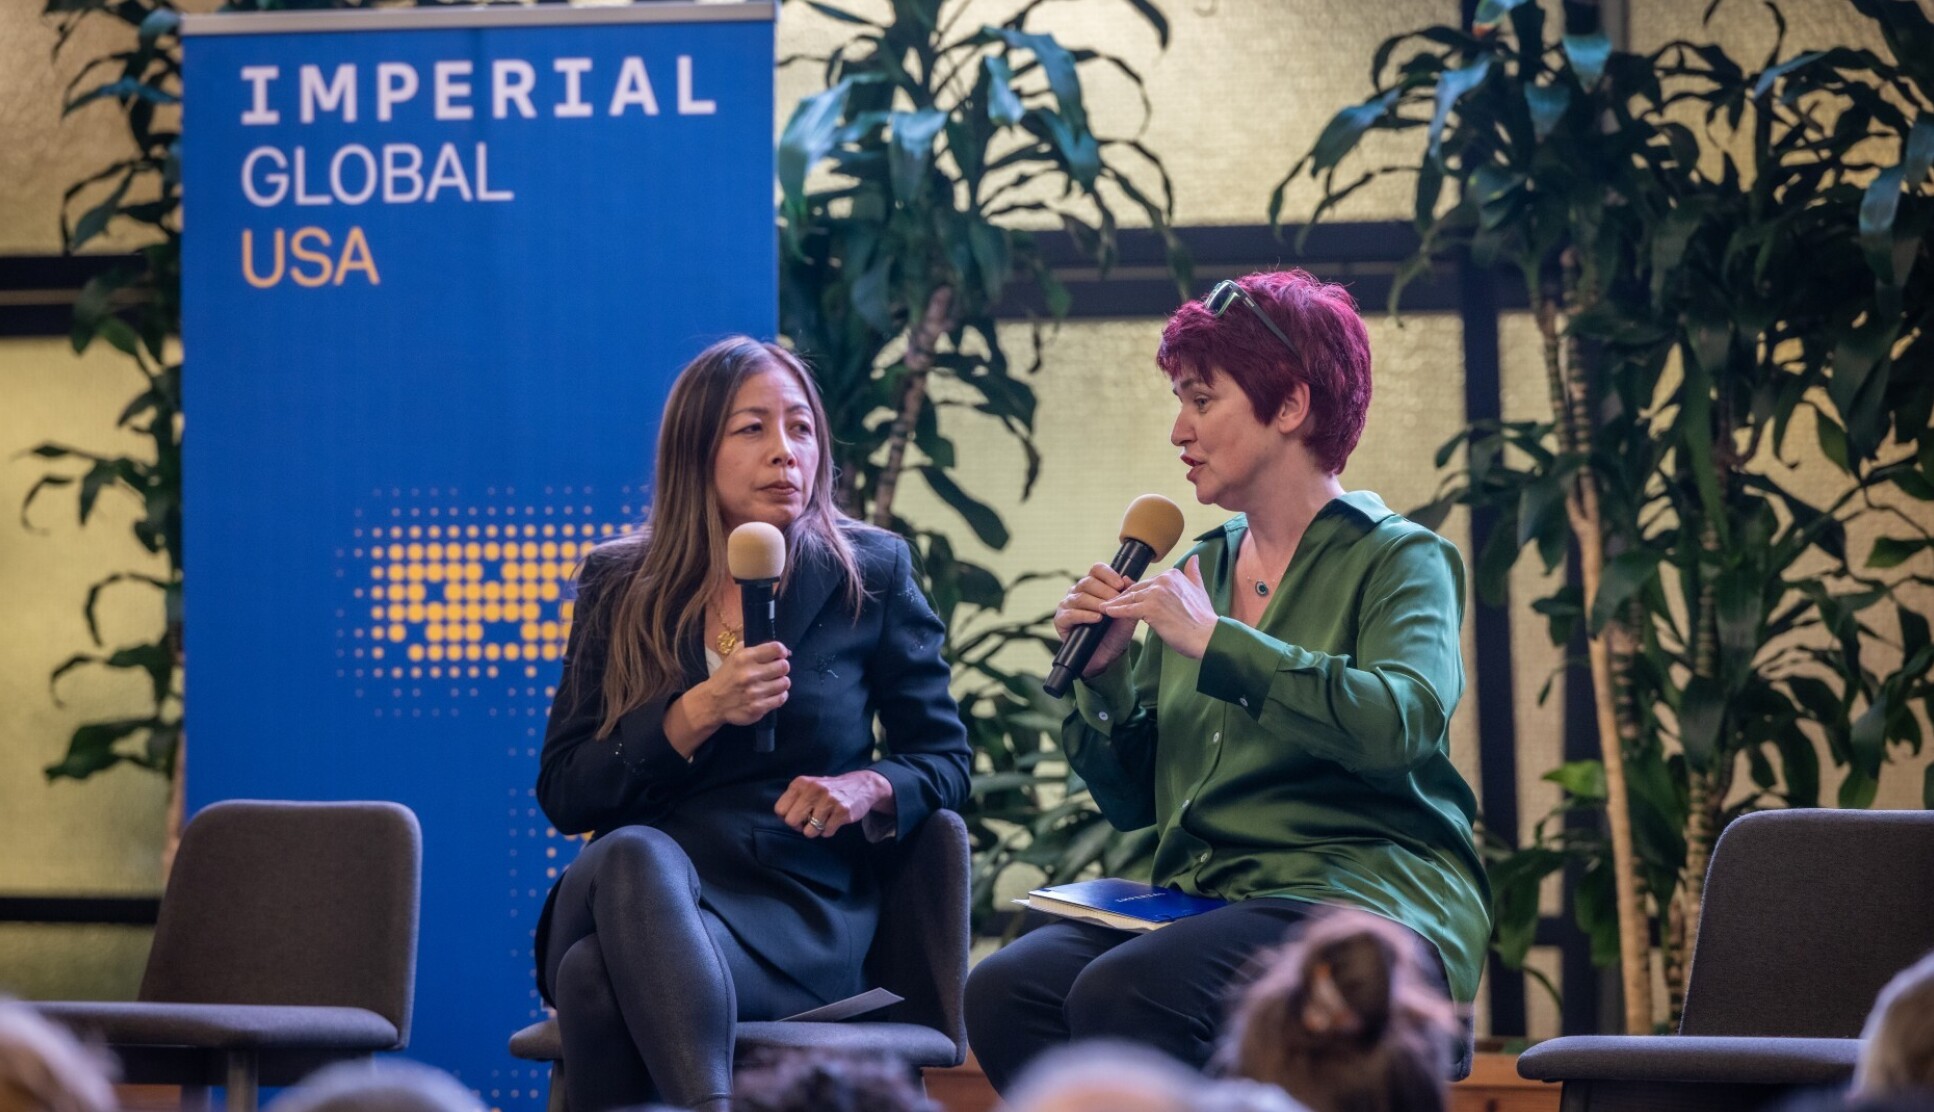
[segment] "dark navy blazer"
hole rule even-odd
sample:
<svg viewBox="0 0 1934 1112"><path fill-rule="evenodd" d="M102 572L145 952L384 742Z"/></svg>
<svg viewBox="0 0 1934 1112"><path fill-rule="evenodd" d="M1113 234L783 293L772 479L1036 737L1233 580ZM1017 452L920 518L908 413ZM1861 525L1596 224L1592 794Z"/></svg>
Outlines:
<svg viewBox="0 0 1934 1112"><path fill-rule="evenodd" d="M838 565L802 557L777 605L778 637L792 649L789 697L778 713L775 751L754 753L752 728L724 725L687 761L668 743L662 718L677 692L627 713L609 737L595 737L604 710L600 681L608 647L579 620L572 629L565 668L581 663L586 684L563 683L551 710L537 788L538 800L555 828L566 835L646 824L666 832L686 851L701 882L701 905L717 914L742 943L828 1002L862 990L861 967L877 925L879 897L874 848L856 822L827 838L807 839L773 812L774 805L793 778L873 769L894 786L898 837L904 839L932 810L955 807L967 796L971 756L940 650L944 630L912 576L909 547L895 534L864 526L845 527L868 594L856 618ZM635 570L636 550L606 545L592 552L579 576L577 612L582 618L615 600L615 588ZM695 635L682 647L688 688L707 678L702 642ZM536 938L541 982L550 906L548 901ZM875 716L881 728L884 755L876 755Z"/></svg>

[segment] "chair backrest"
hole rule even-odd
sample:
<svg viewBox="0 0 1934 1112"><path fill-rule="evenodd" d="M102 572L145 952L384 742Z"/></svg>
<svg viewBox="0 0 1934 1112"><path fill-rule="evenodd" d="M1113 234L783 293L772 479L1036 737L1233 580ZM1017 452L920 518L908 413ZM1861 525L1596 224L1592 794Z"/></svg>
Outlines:
<svg viewBox="0 0 1934 1112"><path fill-rule="evenodd" d="M166 890L138 999L151 1002L363 1007L390 1020L399 1032L399 1046L407 1044L413 1004L420 892L421 832L412 811L395 803L231 801L209 805L186 826Z"/></svg>
<svg viewBox="0 0 1934 1112"><path fill-rule="evenodd" d="M1881 987L1934 946L1934 812L1801 809L1758 812L1728 825L1713 853L1680 1032L1687 1035L1795 1037L1857 1037Z"/></svg>
<svg viewBox="0 0 1934 1112"><path fill-rule="evenodd" d="M866 964L871 981L906 998L884 1016L890 1021L922 1024L948 1034L963 1057L967 1048L963 1004L970 945L970 842L963 819L952 811L938 811L928 817L900 851L885 877L881 918Z"/></svg>

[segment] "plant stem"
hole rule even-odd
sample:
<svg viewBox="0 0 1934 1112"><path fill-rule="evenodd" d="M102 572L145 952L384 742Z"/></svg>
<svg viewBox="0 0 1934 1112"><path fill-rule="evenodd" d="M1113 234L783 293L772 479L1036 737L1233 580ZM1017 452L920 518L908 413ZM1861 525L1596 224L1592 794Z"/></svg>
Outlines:
<svg viewBox="0 0 1934 1112"><path fill-rule="evenodd" d="M1623 739L1616 709L1616 683L1611 658L1611 627L1622 624L1615 618L1588 640L1595 709L1607 792L1606 816L1612 851L1620 941L1620 963L1626 1033L1641 1034L1651 1030L1650 928L1640 897L1623 755ZM1542 338L1547 374L1562 446L1589 458L1592 448L1588 381L1583 367L1574 365L1568 374L1562 354L1558 301L1534 286L1534 308ZM1578 469L1566 498L1567 516L1580 551L1583 596L1588 608L1598 593L1604 562L1604 531L1596 478L1590 465Z"/></svg>
<svg viewBox="0 0 1934 1112"><path fill-rule="evenodd" d="M1675 943L1680 951L1672 958L1688 968L1699 929L1705 876L1718 830L1718 812L1725 789L1718 784L1720 770L1729 755L1723 733L1715 742L1710 767L1700 768L1687 761L1687 810L1683 835L1687 851L1679 885L1685 928ZM1718 683L1718 637L1713 576L1708 570L1721 556L1717 529L1709 517L1700 529L1700 546L1705 557L1697 564L1702 580L1699 590L1693 660L1693 677ZM1672 1000L1673 1023L1677 1024L1684 1001L1680 998Z"/></svg>
<svg viewBox="0 0 1934 1112"><path fill-rule="evenodd" d="M933 364L940 338L952 330L951 310L954 292L951 286L943 285L932 291L920 322L910 334L907 351L902 361L908 372L903 384L899 412L889 434L887 459L877 481L871 519L873 524L886 528L892 528L892 508L908 445L925 401L927 378Z"/></svg>

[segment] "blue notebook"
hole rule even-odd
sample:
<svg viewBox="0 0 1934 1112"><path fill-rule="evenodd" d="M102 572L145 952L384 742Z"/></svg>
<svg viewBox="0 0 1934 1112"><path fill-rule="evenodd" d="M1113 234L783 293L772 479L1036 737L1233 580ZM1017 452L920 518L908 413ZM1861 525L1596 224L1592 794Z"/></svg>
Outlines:
<svg viewBox="0 0 1934 1112"><path fill-rule="evenodd" d="M1189 895L1176 890L1118 878L1103 878L1058 885L1031 891L1026 900L1015 901L1037 911L1117 929L1136 931L1154 930L1178 920L1213 910L1226 904L1225 900Z"/></svg>

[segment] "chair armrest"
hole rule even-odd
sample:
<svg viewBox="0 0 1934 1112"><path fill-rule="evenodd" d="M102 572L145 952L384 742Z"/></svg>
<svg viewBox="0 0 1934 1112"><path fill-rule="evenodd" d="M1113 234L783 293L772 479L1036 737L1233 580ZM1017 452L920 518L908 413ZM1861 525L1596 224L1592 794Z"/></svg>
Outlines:
<svg viewBox="0 0 1934 1112"><path fill-rule="evenodd" d="M1838 1038L1667 1036L1577 1036L1554 1039L1532 1046L1517 1059L1520 1077L1551 1082L1580 1080L1805 1085L1843 1082L1851 1076L1861 1048L1860 1039Z"/></svg>
<svg viewBox="0 0 1934 1112"><path fill-rule="evenodd" d="M966 1054L963 996L969 956L970 840L963 820L954 812L943 810L931 813L901 849L884 885L882 915L867 966L874 982L906 998L877 1019L925 1025L942 1032L955 1043L958 1057Z"/></svg>

